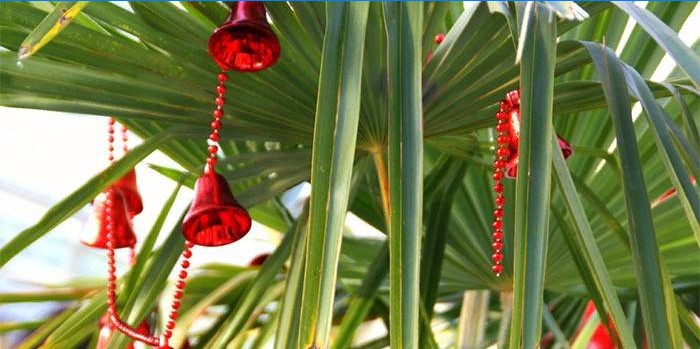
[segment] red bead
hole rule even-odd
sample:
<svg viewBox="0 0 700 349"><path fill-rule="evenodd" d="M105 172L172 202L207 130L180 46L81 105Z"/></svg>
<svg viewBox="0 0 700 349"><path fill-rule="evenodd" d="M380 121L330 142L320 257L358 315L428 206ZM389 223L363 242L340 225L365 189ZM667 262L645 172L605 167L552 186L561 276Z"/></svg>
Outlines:
<svg viewBox="0 0 700 349"><path fill-rule="evenodd" d="M209 137L209 139L215 142L218 142L219 140L219 134L217 133L212 133Z"/></svg>
<svg viewBox="0 0 700 349"><path fill-rule="evenodd" d="M175 322L173 321L168 321L167 325L166 326L167 328L171 330L175 328Z"/></svg>
<svg viewBox="0 0 700 349"><path fill-rule="evenodd" d="M225 99L222 97L217 97L215 100L216 105L221 106L223 106L225 103Z"/></svg>
<svg viewBox="0 0 700 349"><path fill-rule="evenodd" d="M180 308L181 304L181 302L177 300L176 300L172 302L171 307L174 310L176 310Z"/></svg>
<svg viewBox="0 0 700 349"><path fill-rule="evenodd" d="M219 119L224 115L223 110L219 109L217 109L213 112L213 116L218 119ZM212 125L212 127L215 128L219 128L220 127L220 123L219 122L219 126L215 127L213 126L213 122Z"/></svg>
<svg viewBox="0 0 700 349"><path fill-rule="evenodd" d="M503 144L507 143L510 139L511 138L503 135L499 136L498 135L497 141L499 144Z"/></svg>
<svg viewBox="0 0 700 349"><path fill-rule="evenodd" d="M508 113L504 112L499 112L496 114L496 118L500 121L503 121L509 119L509 117Z"/></svg>
<svg viewBox="0 0 700 349"><path fill-rule="evenodd" d="M502 208L501 208L494 210L494 212L493 213L495 217L499 217L499 218L503 217L503 215L504 213Z"/></svg>
<svg viewBox="0 0 700 349"><path fill-rule="evenodd" d="M170 338L172 337L172 331L168 330L167 330L163 332L163 336L169 339Z"/></svg>
<svg viewBox="0 0 700 349"><path fill-rule="evenodd" d="M217 89L217 94L222 95L226 93L227 91L226 87L223 85L218 85L216 91Z"/></svg>
<svg viewBox="0 0 700 349"><path fill-rule="evenodd" d="M437 33L434 38L434 42L439 45L440 44L444 41L445 37L446 36L442 33Z"/></svg>
<svg viewBox="0 0 700 349"><path fill-rule="evenodd" d="M499 160L494 161L494 168L499 168L499 169L504 167L506 163L505 162L505 161L498 159Z"/></svg>
<svg viewBox="0 0 700 349"><path fill-rule="evenodd" d="M177 311L172 311L169 316L169 318L173 320L177 320L177 319L179 315Z"/></svg>
<svg viewBox="0 0 700 349"><path fill-rule="evenodd" d="M504 188L503 189L503 184L499 183L494 186L494 191L498 193L502 193Z"/></svg>
<svg viewBox="0 0 700 349"><path fill-rule="evenodd" d="M176 285L177 288L180 289L184 289L186 285L187 284L183 281L178 281Z"/></svg>
<svg viewBox="0 0 700 349"><path fill-rule="evenodd" d="M500 275L503 270L503 266L501 264L497 264L492 267L493 272L498 276L499 275Z"/></svg>
<svg viewBox="0 0 700 349"><path fill-rule="evenodd" d="M181 299L183 296L183 292L179 290L177 290L176 292L175 290L174 297L176 299Z"/></svg>
<svg viewBox="0 0 700 349"><path fill-rule="evenodd" d="M505 198L501 195L499 195L496 197L496 201L495 201L497 206L503 206L505 202Z"/></svg>
<svg viewBox="0 0 700 349"><path fill-rule="evenodd" d="M184 260L181 262L181 266L184 268L188 268L190 266L190 262L188 260Z"/></svg>
<svg viewBox="0 0 700 349"><path fill-rule="evenodd" d="M192 252L190 250L186 249L187 250L184 250L182 255L186 258L190 258L192 256Z"/></svg>
<svg viewBox="0 0 700 349"><path fill-rule="evenodd" d="M503 259L503 254L498 253L494 253L492 256L492 260L496 262L501 262Z"/></svg>
<svg viewBox="0 0 700 349"><path fill-rule="evenodd" d="M506 148L499 148L497 151L497 155L501 156L506 157L510 155L510 151Z"/></svg>
<svg viewBox="0 0 700 349"><path fill-rule="evenodd" d="M218 74L218 81L222 83L227 81L228 77L226 73L224 72L222 72Z"/></svg>
<svg viewBox="0 0 700 349"><path fill-rule="evenodd" d="M497 181L501 180L503 176L502 172L498 171L495 171L493 175L493 179Z"/></svg>
<svg viewBox="0 0 700 349"><path fill-rule="evenodd" d="M218 151L218 146L214 145L210 145L208 148L208 152L213 155L217 153Z"/></svg>
<svg viewBox="0 0 700 349"><path fill-rule="evenodd" d="M503 224L502 221L497 221L499 220L495 221L494 222L492 225L494 229L495 230L499 230L503 228ZM494 235L495 237L495 232Z"/></svg>
<svg viewBox="0 0 700 349"><path fill-rule="evenodd" d="M115 124L115 119L113 118L109 118L108 121L108 123L110 126Z"/></svg>
<svg viewBox="0 0 700 349"><path fill-rule="evenodd" d="M186 279L188 275L188 273L186 271L182 270L181 272L180 270L179 277L181 279Z"/></svg>
<svg viewBox="0 0 700 349"><path fill-rule="evenodd" d="M492 243L492 247L494 251L495 250L499 251L503 249L503 242L499 241L496 241Z"/></svg>

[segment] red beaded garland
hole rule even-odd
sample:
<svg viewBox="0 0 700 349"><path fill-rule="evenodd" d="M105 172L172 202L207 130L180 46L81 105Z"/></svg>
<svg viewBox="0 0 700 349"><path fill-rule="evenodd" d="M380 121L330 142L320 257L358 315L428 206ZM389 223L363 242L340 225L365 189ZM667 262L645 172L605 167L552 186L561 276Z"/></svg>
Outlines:
<svg viewBox="0 0 700 349"><path fill-rule="evenodd" d="M494 175L493 173L494 184L493 189L496 194L495 201L496 208L493 212L494 219L492 237L493 241L492 246L492 258L493 264L492 271L499 277L503 270L502 262L504 258L503 251L504 244L503 239L503 224L505 197L503 193L504 189L502 180L506 175L505 168L513 156L518 156L511 150L513 149L512 142L517 142L517 138L513 137L510 121L513 114L519 106L519 94L517 90L508 93L506 98L499 103L499 110L496 114L497 123L496 128L498 135L496 139L497 143L497 147L495 152L496 158L494 162Z"/></svg>
<svg viewBox="0 0 700 349"><path fill-rule="evenodd" d="M437 33L434 38L434 42L439 45L440 44L444 41L445 37L446 36L442 33Z"/></svg>

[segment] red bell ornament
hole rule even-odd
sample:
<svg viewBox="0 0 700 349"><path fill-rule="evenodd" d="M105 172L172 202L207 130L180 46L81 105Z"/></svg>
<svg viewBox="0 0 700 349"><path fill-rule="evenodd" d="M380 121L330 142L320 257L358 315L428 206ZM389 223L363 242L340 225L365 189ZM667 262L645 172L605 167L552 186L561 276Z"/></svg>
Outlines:
<svg viewBox="0 0 700 349"><path fill-rule="evenodd" d="M134 247L137 239L130 222L124 197L120 190L110 187L107 191L98 195L93 202L94 210L92 215L88 221L88 225L81 238L82 243L91 247L107 249L109 222L108 214L111 209L111 223L115 244L114 248ZM111 199L111 208L107 200Z"/></svg>
<svg viewBox="0 0 700 349"><path fill-rule="evenodd" d="M130 218L142 212L143 208L143 203L137 186L136 171L133 169L113 184L113 187L118 188L122 193L126 202L127 210Z"/></svg>
<svg viewBox="0 0 700 349"><path fill-rule="evenodd" d="M227 20L214 31L209 40L209 53L223 70L233 70L243 72L254 72L266 69L272 65L278 60L280 53L280 43L267 21L265 8L263 2L249 1L238 1L231 4L231 12Z"/></svg>
<svg viewBox="0 0 700 349"><path fill-rule="evenodd" d="M233 243L247 234L251 227L251 218L248 213L235 199L224 177L212 170L207 170L197 181L195 185L195 196L189 211L185 217L183 224L183 233L186 239L195 244L205 246L219 246Z"/></svg>

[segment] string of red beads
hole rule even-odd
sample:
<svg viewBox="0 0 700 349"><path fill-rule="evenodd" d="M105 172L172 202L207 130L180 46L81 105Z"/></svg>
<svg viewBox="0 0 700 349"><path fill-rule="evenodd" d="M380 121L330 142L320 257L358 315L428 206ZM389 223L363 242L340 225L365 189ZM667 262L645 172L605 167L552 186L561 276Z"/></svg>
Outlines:
<svg viewBox="0 0 700 349"><path fill-rule="evenodd" d="M190 259L192 255L192 249L195 245L187 240L184 248L180 265L180 270L178 274L178 280L176 284L176 288L171 305L169 316L169 320L166 324L166 327L161 338L160 347L164 348L168 348L168 344L169 340L172 336L176 323L175 322L179 315L179 310L184 293L184 290L186 286L186 280L188 276L188 269L190 265Z"/></svg>
<svg viewBox="0 0 700 349"><path fill-rule="evenodd" d="M511 126L510 121L513 106L508 98L500 102L499 106L499 110L496 114L497 123L496 130L498 132L497 141L496 158L493 165L494 169L493 180L494 178L495 204L495 208L493 212L494 220L492 227L492 259L493 263L492 270L499 277L503 270L502 260L504 259L503 250L504 245L503 241L504 237L503 228L504 207L506 202L503 182L505 167L511 155L509 145L512 141Z"/></svg>
<svg viewBox="0 0 700 349"><path fill-rule="evenodd" d="M127 126L122 124L121 126L121 130L122 150L124 155L126 155L129 149L128 144L128 130ZM130 247L129 250L129 260L131 265L134 265L136 262L136 254L135 247Z"/></svg>
<svg viewBox="0 0 700 349"><path fill-rule="evenodd" d="M132 339L140 341L146 344L160 348L169 348L169 340L172 336L181 303L188 274L187 270L190 265L193 243L186 242L182 255L181 267L176 285L177 289L174 294L168 321L161 337L150 336L140 333L135 329L122 321L117 310L117 298L116 291L117 283L115 249L115 240L113 220L114 194L115 189L110 187L106 192L105 209L105 215L107 235L107 251L108 279L107 298L109 319L115 328ZM111 163L114 159L114 146L115 120L111 117L108 122L108 159ZM121 132L124 154L128 151L128 141L127 128L122 125ZM130 258L133 264L135 260L135 250L130 249ZM218 134L218 129L211 135Z"/></svg>
<svg viewBox="0 0 700 349"><path fill-rule="evenodd" d="M217 96L215 100L216 108L213 113L214 119L211 124L212 131L208 138L214 143L218 143L220 137L220 133L222 118L224 114L223 108L225 103L225 94L227 90L225 85L228 77L225 71L221 71L218 75ZM219 147L215 144L210 144L208 148L208 154L206 171L213 171L218 161L217 155Z"/></svg>

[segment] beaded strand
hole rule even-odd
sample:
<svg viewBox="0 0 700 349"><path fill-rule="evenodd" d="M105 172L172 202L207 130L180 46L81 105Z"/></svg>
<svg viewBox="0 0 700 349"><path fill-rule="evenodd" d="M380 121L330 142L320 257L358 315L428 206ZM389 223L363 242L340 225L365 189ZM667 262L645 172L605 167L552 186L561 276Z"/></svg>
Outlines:
<svg viewBox="0 0 700 349"><path fill-rule="evenodd" d="M495 203L495 208L493 212L494 220L492 227L492 258L493 264L492 269L498 278L502 272L503 268L504 228L503 222L505 202L503 179L505 175L505 167L511 156L510 145L518 139L512 133L511 121L516 107L515 103L519 101L519 95L517 90L508 94L506 98L499 103L499 110L496 114L497 123L496 130L498 132L497 141L496 158L493 165L494 169L493 177L494 181Z"/></svg>

